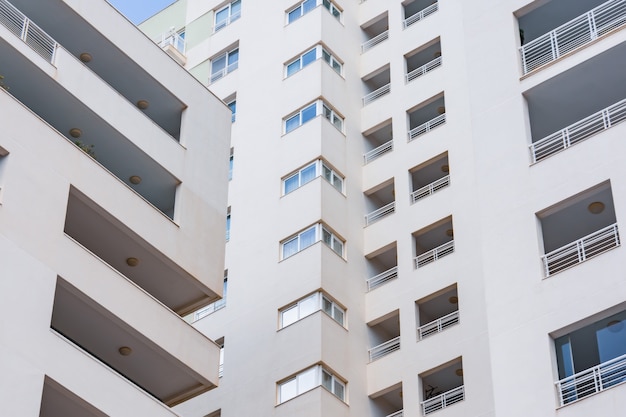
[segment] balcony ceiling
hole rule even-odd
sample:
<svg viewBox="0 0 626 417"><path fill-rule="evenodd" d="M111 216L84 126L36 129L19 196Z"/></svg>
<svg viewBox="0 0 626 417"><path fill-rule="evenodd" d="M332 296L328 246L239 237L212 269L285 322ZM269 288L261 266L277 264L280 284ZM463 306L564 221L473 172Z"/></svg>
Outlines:
<svg viewBox="0 0 626 417"><path fill-rule="evenodd" d="M43 393L39 417L107 417L107 415L98 410L82 399L78 397L49 378L45 378Z"/></svg>

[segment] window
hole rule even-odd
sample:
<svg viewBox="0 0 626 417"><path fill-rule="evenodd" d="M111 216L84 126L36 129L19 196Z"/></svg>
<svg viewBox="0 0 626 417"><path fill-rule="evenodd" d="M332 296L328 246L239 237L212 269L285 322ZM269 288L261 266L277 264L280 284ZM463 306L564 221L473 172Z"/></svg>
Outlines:
<svg viewBox="0 0 626 417"><path fill-rule="evenodd" d="M226 305L228 281L228 270L224 270L224 274L223 289L223 293L222 298L214 302L203 308L196 311L193 316L193 321L198 320L212 313L225 307Z"/></svg>
<svg viewBox="0 0 626 417"><path fill-rule="evenodd" d="M340 256L343 256L343 250L344 242L328 230L326 226L318 223L293 236L282 242L282 259L285 259L307 248L317 242L322 241Z"/></svg>
<svg viewBox="0 0 626 417"><path fill-rule="evenodd" d="M170 45L174 47L180 52L184 54L185 52L185 29L184 27L178 30L177 31L173 26L170 30L161 34L160 39L158 42L161 48L165 48Z"/></svg>
<svg viewBox="0 0 626 417"><path fill-rule="evenodd" d="M233 124L236 120L236 100L233 100L229 102L228 101L227 105L231 110L231 121Z"/></svg>
<svg viewBox="0 0 626 417"><path fill-rule="evenodd" d="M211 71L210 82L212 83L220 79L229 73L237 69L238 67L238 62L239 52L238 47L229 51L221 54L211 60Z"/></svg>
<svg viewBox="0 0 626 417"><path fill-rule="evenodd" d="M321 365L315 365L278 384L278 403L281 404L318 386L322 386L343 401L345 401L345 392L346 384Z"/></svg>
<svg viewBox="0 0 626 417"><path fill-rule="evenodd" d="M214 33L220 30L241 17L241 0L235 0L215 12L215 20Z"/></svg>
<svg viewBox="0 0 626 417"><path fill-rule="evenodd" d="M318 5L322 5L334 16L339 20L341 19L341 10L333 3L329 0L305 0L297 4L294 8L287 10L287 24L289 24L311 11Z"/></svg>
<svg viewBox="0 0 626 417"><path fill-rule="evenodd" d="M228 177L229 181L232 180L233 173L234 157L234 148L231 148L230 152L229 165L229 173Z"/></svg>
<svg viewBox="0 0 626 417"><path fill-rule="evenodd" d="M345 310L340 306L324 294L320 292L316 292L300 300L293 304L286 307L280 311L280 328L286 327L318 311L323 311L341 325L344 326L344 322Z"/></svg>
<svg viewBox="0 0 626 417"><path fill-rule="evenodd" d="M336 113L333 109L321 100L318 100L301 109L296 113L289 116L284 119L284 124L285 134L290 132L319 115L323 115L330 122L339 130L343 133L343 118Z"/></svg>
<svg viewBox="0 0 626 417"><path fill-rule="evenodd" d="M230 239L231 218L231 209L229 206L227 210L226 225L226 241L228 242Z"/></svg>
<svg viewBox="0 0 626 417"><path fill-rule="evenodd" d="M342 64L328 51L321 45L318 45L313 48L305 52L295 59L285 64L285 77L288 77L310 64L316 60L322 58L339 74L342 75Z"/></svg>
<svg viewBox="0 0 626 417"><path fill-rule="evenodd" d="M318 160L289 175L283 179L283 194L287 194L295 190L321 175L340 192L343 192L343 177L330 168L323 160Z"/></svg>

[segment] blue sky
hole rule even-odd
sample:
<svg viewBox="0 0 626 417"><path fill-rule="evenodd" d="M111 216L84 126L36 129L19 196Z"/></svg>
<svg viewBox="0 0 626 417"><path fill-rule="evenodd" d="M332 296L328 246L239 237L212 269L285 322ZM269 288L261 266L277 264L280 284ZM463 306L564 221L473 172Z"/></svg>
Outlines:
<svg viewBox="0 0 626 417"><path fill-rule="evenodd" d="M175 1L176 0L106 0L135 24L138 24Z"/></svg>

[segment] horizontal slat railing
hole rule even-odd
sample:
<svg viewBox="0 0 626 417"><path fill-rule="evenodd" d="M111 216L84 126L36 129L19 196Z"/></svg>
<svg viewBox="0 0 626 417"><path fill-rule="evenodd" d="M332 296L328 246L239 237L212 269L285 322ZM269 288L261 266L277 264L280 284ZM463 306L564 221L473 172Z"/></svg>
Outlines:
<svg viewBox="0 0 626 417"><path fill-rule="evenodd" d="M440 332L451 326L459 323L459 310L451 313L431 322L417 328L417 335L419 341L427 337Z"/></svg>
<svg viewBox="0 0 626 417"><path fill-rule="evenodd" d="M436 397L426 400L421 403L423 415L427 415L431 413L442 409L461 401L464 400L464 386L460 386L444 393Z"/></svg>
<svg viewBox="0 0 626 417"><path fill-rule="evenodd" d="M428 196L443 188L447 187L450 183L450 176L448 175L418 189L410 194L412 204L423 198Z"/></svg>
<svg viewBox="0 0 626 417"><path fill-rule="evenodd" d="M404 20L403 23L403 28L405 29L417 22L434 13L438 10L438 2L435 3L425 8Z"/></svg>
<svg viewBox="0 0 626 417"><path fill-rule="evenodd" d="M626 0L610 0L596 7L590 11L573 19L568 22L520 47L523 69L523 73L526 74L573 51L607 33L614 29L626 24Z"/></svg>
<svg viewBox="0 0 626 417"><path fill-rule="evenodd" d="M55 53L58 45L54 39L47 34L10 3L5 0L0 0L0 23L21 39L38 54L45 59L52 63L54 62Z"/></svg>
<svg viewBox="0 0 626 417"><path fill-rule="evenodd" d="M365 216L365 225L367 226L384 217L395 212L395 201L394 201L370 213Z"/></svg>
<svg viewBox="0 0 626 417"><path fill-rule="evenodd" d="M620 246L620 240L617 224L613 224L548 253L542 257L544 268L545 278L549 277L554 274L576 265L616 247Z"/></svg>
<svg viewBox="0 0 626 417"><path fill-rule="evenodd" d="M406 74L406 84L421 76L437 68L442 65L442 60L441 56L440 56L425 64L413 70Z"/></svg>
<svg viewBox="0 0 626 417"><path fill-rule="evenodd" d="M400 338L399 336L395 338L383 343L368 350L370 362L372 362L382 357L387 355L400 349Z"/></svg>
<svg viewBox="0 0 626 417"><path fill-rule="evenodd" d="M377 99L391 92L390 84L387 84L371 92L363 97L362 100L363 106L364 106Z"/></svg>
<svg viewBox="0 0 626 417"><path fill-rule="evenodd" d="M220 30L229 25L241 17L241 11L239 11L234 13L227 17L227 19L221 21L216 24L214 28L214 33Z"/></svg>
<svg viewBox="0 0 626 417"><path fill-rule="evenodd" d="M555 382L561 407L581 399L585 397L605 390L626 382L626 355L623 355L606 362Z"/></svg>
<svg viewBox="0 0 626 417"><path fill-rule="evenodd" d="M229 73L237 69L238 67L238 61L233 63L232 63L221 70L211 74L210 78L210 82L212 83L217 81L222 78Z"/></svg>
<svg viewBox="0 0 626 417"><path fill-rule="evenodd" d="M372 161L376 159L382 155L393 150L393 138L387 142L371 150L364 154L364 164L367 164Z"/></svg>
<svg viewBox="0 0 626 417"><path fill-rule="evenodd" d="M530 149L532 163L538 162L556 153L582 141L604 130L608 129L625 120L626 120L626 98L565 128L531 144Z"/></svg>
<svg viewBox="0 0 626 417"><path fill-rule="evenodd" d="M367 282L368 291L370 291L377 287L382 285L391 280L397 278L397 265L388 270L381 273L373 277L368 279Z"/></svg>
<svg viewBox="0 0 626 417"><path fill-rule="evenodd" d="M424 253L414 258L414 262L415 268L419 268L424 266L437 260L454 252L454 240L452 240L430 251Z"/></svg>
<svg viewBox="0 0 626 417"><path fill-rule="evenodd" d="M424 134L437 127L440 126L446 122L446 114L444 113L432 119L427 122L412 129L408 133L408 140L409 142L413 140L417 137Z"/></svg>
<svg viewBox="0 0 626 417"><path fill-rule="evenodd" d="M387 30L372 38L365 42L361 45L361 53L363 53L382 42L388 39L389 35L389 34L388 30Z"/></svg>

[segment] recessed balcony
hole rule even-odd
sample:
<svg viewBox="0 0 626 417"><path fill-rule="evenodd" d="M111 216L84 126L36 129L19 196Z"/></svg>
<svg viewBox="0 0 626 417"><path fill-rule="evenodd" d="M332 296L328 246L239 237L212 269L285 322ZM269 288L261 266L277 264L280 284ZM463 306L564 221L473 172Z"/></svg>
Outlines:
<svg viewBox="0 0 626 417"><path fill-rule="evenodd" d="M394 213L395 211L395 198L394 181L393 178L369 190L364 193L365 197L368 214L365 215L365 226L368 226L381 219Z"/></svg>
<svg viewBox="0 0 626 417"><path fill-rule="evenodd" d="M361 46L361 53L364 53L375 46L388 39L389 33L388 15L387 12L375 18L371 21L361 26L362 32L364 37L364 41Z"/></svg>
<svg viewBox="0 0 626 417"><path fill-rule="evenodd" d="M452 218L449 217L434 224L414 233L413 234L414 245L416 253L414 260L414 268L417 269L424 267L454 252L454 235L452 223Z"/></svg>
<svg viewBox="0 0 626 417"><path fill-rule="evenodd" d="M438 38L405 55L406 73L405 78L405 82L408 83L415 80L420 77L441 66L442 62L441 43Z"/></svg>
<svg viewBox="0 0 626 417"><path fill-rule="evenodd" d="M445 102L443 94L441 94L428 100L407 111L409 127L408 136L408 143L419 137L428 133L432 130L445 124L446 120L446 113Z"/></svg>
<svg viewBox="0 0 626 417"><path fill-rule="evenodd" d="M39 415L39 417L56 417L60 416L69 417L107 417L107 415L96 408L61 385L47 376L44 379L43 391Z"/></svg>
<svg viewBox="0 0 626 417"><path fill-rule="evenodd" d="M403 30L438 11L438 2L430 0L414 0L403 3L404 18L403 23Z"/></svg>
<svg viewBox="0 0 626 417"><path fill-rule="evenodd" d="M389 65L373 72L362 79L363 85L365 90L365 94L362 99L362 104L364 106L390 93L391 92L390 77L390 70Z"/></svg>
<svg viewBox="0 0 626 417"><path fill-rule="evenodd" d="M374 394L370 396L370 403L372 406L372 417L403 417L403 399L402 382L386 389L381 392Z"/></svg>
<svg viewBox="0 0 626 417"><path fill-rule="evenodd" d="M423 392L423 401L419 402L424 416L443 409L458 403L465 399L463 372L463 367L461 357L446 365L439 367L434 371L428 371L420 375Z"/></svg>
<svg viewBox="0 0 626 417"><path fill-rule="evenodd" d="M370 291L395 279L398 277L397 264L397 245L395 241L393 243L382 248L373 253L366 256L367 262L367 268L370 276L367 280L367 291Z"/></svg>
<svg viewBox="0 0 626 417"><path fill-rule="evenodd" d="M447 152L413 168L409 171L411 182L412 191L410 194L410 202L413 204L449 186L450 184L450 169Z"/></svg>
<svg viewBox="0 0 626 417"><path fill-rule="evenodd" d="M366 151L363 155L364 163L365 165L387 153L393 151L393 136L391 118L382 124L374 128L367 132L363 133L364 143Z"/></svg>
<svg viewBox="0 0 626 417"><path fill-rule="evenodd" d="M417 335L417 340L420 341L427 337L437 334L459 323L458 293L456 283L454 286L443 290L417 301L416 302L417 324L418 322Z"/></svg>
<svg viewBox="0 0 626 417"><path fill-rule="evenodd" d="M400 333L399 312L395 311L385 316L368 323L370 345L373 346L368 349L369 358L369 362L372 362L390 354L400 349Z"/></svg>

